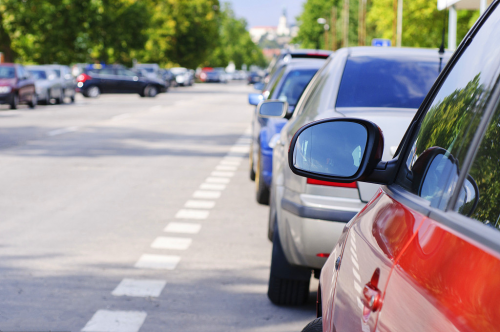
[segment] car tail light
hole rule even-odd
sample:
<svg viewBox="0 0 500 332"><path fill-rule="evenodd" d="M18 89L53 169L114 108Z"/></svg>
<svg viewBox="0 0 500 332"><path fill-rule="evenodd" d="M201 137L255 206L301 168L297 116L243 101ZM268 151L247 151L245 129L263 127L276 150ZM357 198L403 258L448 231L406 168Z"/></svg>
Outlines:
<svg viewBox="0 0 500 332"><path fill-rule="evenodd" d="M315 185L319 185L336 187L353 188L357 188L357 183L355 182L345 183L333 182L318 180L308 178L307 180L307 184Z"/></svg>
<svg viewBox="0 0 500 332"><path fill-rule="evenodd" d="M88 75L84 73L83 73L77 76L77 82L82 82L82 83L86 81L91 79L92 78Z"/></svg>
<svg viewBox="0 0 500 332"><path fill-rule="evenodd" d="M327 258L331 255L328 253L319 253L315 256L322 258Z"/></svg>

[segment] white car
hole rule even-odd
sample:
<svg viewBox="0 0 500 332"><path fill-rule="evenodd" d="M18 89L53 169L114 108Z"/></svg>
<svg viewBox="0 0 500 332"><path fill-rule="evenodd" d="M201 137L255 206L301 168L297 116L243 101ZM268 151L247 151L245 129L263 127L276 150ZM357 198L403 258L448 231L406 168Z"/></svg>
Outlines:
<svg viewBox="0 0 500 332"><path fill-rule="evenodd" d="M289 142L297 130L307 123L325 118L342 117L363 118L378 124L384 132L385 144L382 160L391 160L416 111L451 54L438 54L438 50L363 47L341 49L331 56L325 65L315 76L304 92L289 122L285 125L273 150L273 168L270 201L269 228L269 237L273 242L273 246L268 296L273 303L287 305L296 305L304 303L308 297L311 272L317 277L329 254L333 249L346 223L362 209L378 189L377 185L359 182L351 183L332 183L308 179L294 174L288 166L288 156ZM345 142L326 142L325 149L331 149Z"/></svg>

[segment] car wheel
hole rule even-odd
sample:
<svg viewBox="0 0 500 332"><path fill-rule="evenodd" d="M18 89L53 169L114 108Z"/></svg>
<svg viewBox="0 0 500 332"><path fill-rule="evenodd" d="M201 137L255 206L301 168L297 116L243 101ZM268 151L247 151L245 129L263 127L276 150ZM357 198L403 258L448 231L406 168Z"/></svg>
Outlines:
<svg viewBox="0 0 500 332"><path fill-rule="evenodd" d="M11 101L10 105L10 109L17 109L19 102L19 96L16 94L14 94Z"/></svg>
<svg viewBox="0 0 500 332"><path fill-rule="evenodd" d="M322 332L323 330L322 317L320 317L315 319L306 325L302 331L303 332Z"/></svg>
<svg viewBox="0 0 500 332"><path fill-rule="evenodd" d="M28 105L30 107L28 108L34 109L36 106L38 102L38 99L36 93L31 96L31 100Z"/></svg>
<svg viewBox="0 0 500 332"><path fill-rule="evenodd" d="M56 104L63 104L64 102L64 90L61 90L59 95L56 99Z"/></svg>
<svg viewBox="0 0 500 332"><path fill-rule="evenodd" d="M266 185L263 178L262 161L261 154L261 150L259 149L257 164L256 165L257 167L255 175L256 193L256 198L257 202L261 204L268 205L269 203L269 189Z"/></svg>
<svg viewBox="0 0 500 332"><path fill-rule="evenodd" d="M281 245L279 235L277 230L275 230L273 236L273 243L271 263L271 269L267 296L274 304L281 305L302 305L307 301L309 294L309 289L311 274L311 270L310 269L293 266L288 263Z"/></svg>
<svg viewBox="0 0 500 332"><path fill-rule="evenodd" d="M255 177L256 175L254 170L253 155L253 151L252 144L250 148L249 161L250 170L249 175L251 181L255 181Z"/></svg>
<svg viewBox="0 0 500 332"><path fill-rule="evenodd" d="M273 198L274 198L273 194L271 191L270 196L270 204L268 222L268 238L272 243L273 239L274 231L276 227L277 217L277 213L275 203ZM271 190L272 191L272 187Z"/></svg>
<svg viewBox="0 0 500 332"><path fill-rule="evenodd" d="M70 98L70 102L73 103L75 102L75 94L73 94Z"/></svg>
<svg viewBox="0 0 500 332"><path fill-rule="evenodd" d="M157 96L158 92L158 88L156 86L150 85L152 86L147 86L145 89L145 95L152 98Z"/></svg>
<svg viewBox="0 0 500 332"><path fill-rule="evenodd" d="M93 98L97 98L100 94L101 93L99 87L95 86L92 86L88 88L86 93L88 97Z"/></svg>

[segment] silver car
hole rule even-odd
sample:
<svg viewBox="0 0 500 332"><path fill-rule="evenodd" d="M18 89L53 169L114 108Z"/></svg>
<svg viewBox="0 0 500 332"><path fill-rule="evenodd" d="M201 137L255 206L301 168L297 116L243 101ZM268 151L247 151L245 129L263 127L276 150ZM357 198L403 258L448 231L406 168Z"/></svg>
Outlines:
<svg viewBox="0 0 500 332"><path fill-rule="evenodd" d="M359 182L355 183L332 183L308 179L296 175L289 169L287 155L291 138L299 128L310 122L326 118L341 117L363 118L378 124L384 132L385 142L382 160L391 160L413 117L450 55L436 50L389 48L357 47L341 49L331 56L325 65L315 76L304 92L291 119L283 128L273 151L273 167L270 202L269 237L273 242L272 258L268 294L271 301L277 304L297 305L305 302L308 296L311 271L317 277L329 254L333 249L346 223L364 207L377 191L378 185ZM325 149L332 149L343 142L326 142Z"/></svg>
<svg viewBox="0 0 500 332"><path fill-rule="evenodd" d="M69 98L71 102L75 102L76 88L76 78L72 75L71 70L68 66L56 64L51 65L45 65L54 71L61 85L62 91L63 100L61 100L61 103L64 102L64 98Z"/></svg>
<svg viewBox="0 0 500 332"><path fill-rule="evenodd" d="M64 99L63 91L61 81L57 77L56 72L52 69L46 66L27 66L25 67L35 81L35 88L39 103L43 103L48 104L54 99L56 104L62 103Z"/></svg>

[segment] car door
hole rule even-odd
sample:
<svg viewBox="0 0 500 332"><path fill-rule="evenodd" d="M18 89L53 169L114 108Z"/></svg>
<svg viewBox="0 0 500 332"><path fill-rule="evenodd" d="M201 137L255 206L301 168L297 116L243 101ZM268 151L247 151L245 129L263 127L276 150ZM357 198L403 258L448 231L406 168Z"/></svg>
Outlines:
<svg viewBox="0 0 500 332"><path fill-rule="evenodd" d="M117 84L118 80L118 76L116 74L115 70L111 67L105 67L105 68L91 72L91 76L98 79L98 84L100 89L102 93L110 93L117 92L118 88Z"/></svg>
<svg viewBox="0 0 500 332"><path fill-rule="evenodd" d="M482 19L486 19L477 34L469 37L467 49L461 54L430 104L426 109L411 141L390 197L411 206L417 206L426 216L405 250L394 264L379 317L377 329L383 331L497 331L500 308L497 303L500 296L500 206L498 202L500 195L500 84L498 84L500 63L500 12L497 1Z"/></svg>
<svg viewBox="0 0 500 332"><path fill-rule="evenodd" d="M19 65L18 67L17 65L18 85L18 93L20 102L26 102L34 92L33 84L29 78L29 74L25 69L24 67Z"/></svg>
<svg viewBox="0 0 500 332"><path fill-rule="evenodd" d="M122 68L117 70L118 78L118 84L120 92L127 93L140 93L142 89L143 84L136 73L130 70L124 69Z"/></svg>

